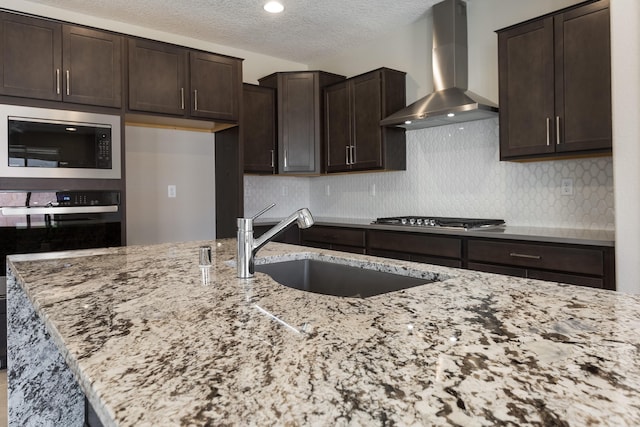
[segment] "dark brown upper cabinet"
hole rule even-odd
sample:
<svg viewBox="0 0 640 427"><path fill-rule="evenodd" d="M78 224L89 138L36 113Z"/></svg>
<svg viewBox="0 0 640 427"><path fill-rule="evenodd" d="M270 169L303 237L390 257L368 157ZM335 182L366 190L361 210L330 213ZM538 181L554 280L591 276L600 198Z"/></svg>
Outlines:
<svg viewBox="0 0 640 427"><path fill-rule="evenodd" d="M169 114L183 116L185 115L190 102L187 81L188 51L183 48L158 42L130 38L128 42L129 110Z"/></svg>
<svg viewBox="0 0 640 427"><path fill-rule="evenodd" d="M501 160L513 160L571 155L611 153L611 89L609 0L601 0L576 6L498 31L500 111L500 144Z"/></svg>
<svg viewBox="0 0 640 427"><path fill-rule="evenodd" d="M123 38L118 35L75 26L63 25L63 88L63 101L110 107L120 107L122 99L122 48Z"/></svg>
<svg viewBox="0 0 640 427"><path fill-rule="evenodd" d="M324 113L322 89L329 85L345 79L346 77L321 71L304 71L302 72L278 72L259 79L260 85L275 88L277 92L278 140L278 170L280 174L318 174L323 172L324 161L322 157L322 148L324 125Z"/></svg>
<svg viewBox="0 0 640 427"><path fill-rule="evenodd" d="M2 38L0 47L2 50L0 71L2 79L1 93L7 95L52 100L62 100L62 39L61 24L45 20L17 15L1 12Z"/></svg>
<svg viewBox="0 0 640 427"><path fill-rule="evenodd" d="M122 70L121 65L122 37L110 33L68 25L64 25L52 21L7 13L1 13L1 24L2 40L0 44L2 65L0 73L2 82L0 93L5 95L113 107L121 106L122 91L121 80Z"/></svg>
<svg viewBox="0 0 640 427"><path fill-rule="evenodd" d="M168 114L177 116L212 119L236 122L239 116L239 101L241 86L241 60L199 51L194 51L181 47L153 41L130 38L128 58L129 86L129 110L136 111Z"/></svg>
<svg viewBox="0 0 640 427"><path fill-rule="evenodd" d="M276 89L244 83L243 88L243 111L240 123L243 129L244 153L244 173L273 174L277 173L276 162L277 155L276 148L277 141L276 120Z"/></svg>
<svg viewBox="0 0 640 427"><path fill-rule="evenodd" d="M380 127L380 120L405 106L405 72L382 68L349 79L325 88L325 132L326 172L342 172L385 169L390 170L404 170L406 166L406 149L405 132L404 128Z"/></svg>
<svg viewBox="0 0 640 427"><path fill-rule="evenodd" d="M230 121L237 121L239 116L239 105L240 89L242 78L241 61L237 59L204 52L192 52L190 54L190 85L191 91L190 114L194 117L209 118Z"/></svg>

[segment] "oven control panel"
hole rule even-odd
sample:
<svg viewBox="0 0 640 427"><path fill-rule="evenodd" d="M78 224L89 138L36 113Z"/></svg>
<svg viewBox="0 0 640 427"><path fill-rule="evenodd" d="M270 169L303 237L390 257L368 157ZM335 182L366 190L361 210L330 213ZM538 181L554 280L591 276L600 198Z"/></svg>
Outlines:
<svg viewBox="0 0 640 427"><path fill-rule="evenodd" d="M99 206L120 205L120 192L114 191L61 191L56 193L56 197L58 206Z"/></svg>

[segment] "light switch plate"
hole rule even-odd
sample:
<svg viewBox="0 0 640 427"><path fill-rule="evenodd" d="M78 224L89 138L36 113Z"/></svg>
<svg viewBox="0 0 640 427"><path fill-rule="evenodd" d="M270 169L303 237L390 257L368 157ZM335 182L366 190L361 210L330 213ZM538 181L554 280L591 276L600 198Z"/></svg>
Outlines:
<svg viewBox="0 0 640 427"><path fill-rule="evenodd" d="M176 198L177 194L177 192L176 185L168 185L168 197L171 198Z"/></svg>

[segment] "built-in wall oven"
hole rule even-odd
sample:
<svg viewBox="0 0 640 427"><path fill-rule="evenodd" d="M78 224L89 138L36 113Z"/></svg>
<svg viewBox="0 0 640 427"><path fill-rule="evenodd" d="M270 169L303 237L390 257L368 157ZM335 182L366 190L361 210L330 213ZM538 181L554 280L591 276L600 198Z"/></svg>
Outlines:
<svg viewBox="0 0 640 427"><path fill-rule="evenodd" d="M119 191L65 191L61 190L43 191L10 191L5 182L18 183L19 188L45 188L54 181L56 188L86 188L80 181L110 180L111 184L98 188L120 188L122 151L121 146L121 115L0 104L0 342L0 368L6 367L6 296L5 268L7 255L114 246L122 245L122 217Z"/></svg>
<svg viewBox="0 0 640 427"><path fill-rule="evenodd" d="M7 255L118 246L122 244L122 226L121 195L119 191L0 191L0 260L2 267L0 286L6 286L5 269ZM6 301L0 301L0 368L6 367L6 311L2 311L2 306L6 306Z"/></svg>
<svg viewBox="0 0 640 427"><path fill-rule="evenodd" d="M85 112L30 107L11 105L0 105L0 177L19 178L74 178L121 179L121 131L120 116Z"/></svg>

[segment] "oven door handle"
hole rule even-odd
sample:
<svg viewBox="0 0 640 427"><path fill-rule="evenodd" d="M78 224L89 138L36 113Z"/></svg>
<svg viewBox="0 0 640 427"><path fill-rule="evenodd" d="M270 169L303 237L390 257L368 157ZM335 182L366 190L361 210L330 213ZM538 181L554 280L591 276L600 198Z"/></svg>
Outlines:
<svg viewBox="0 0 640 427"><path fill-rule="evenodd" d="M53 214L75 214L98 213L103 213L118 212L120 206L116 205L109 205L105 206L72 206L54 207L56 206L48 207L3 207L0 213L4 216L42 215Z"/></svg>

